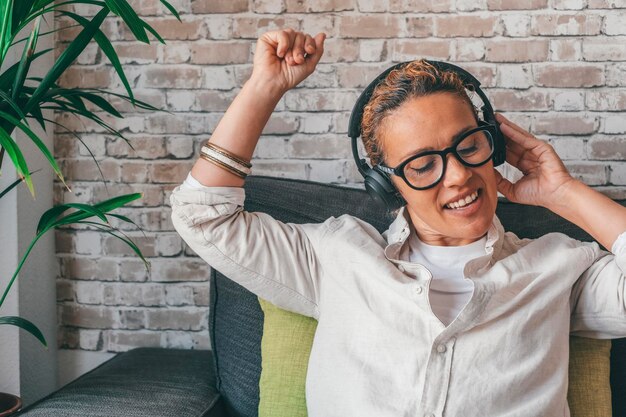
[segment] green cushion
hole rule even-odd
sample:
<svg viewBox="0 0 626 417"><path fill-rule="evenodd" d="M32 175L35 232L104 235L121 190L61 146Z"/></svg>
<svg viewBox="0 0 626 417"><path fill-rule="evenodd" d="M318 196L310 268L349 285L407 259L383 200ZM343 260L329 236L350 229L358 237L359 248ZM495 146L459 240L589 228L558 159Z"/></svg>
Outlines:
<svg viewBox="0 0 626 417"><path fill-rule="evenodd" d="M260 397L258 413L259 417L306 417L307 413L305 397L305 382L309 356L317 323L315 319L281 309L264 300L259 298L259 302L264 315L263 335L261 345L262 368L259 384Z"/></svg>
<svg viewBox="0 0 626 417"><path fill-rule="evenodd" d="M263 335L261 344L262 368L259 385L260 391L259 417L306 417L305 382L309 356L317 323L314 319L281 309L259 298L264 315ZM568 401L572 417L611 417L610 359L611 341L583 338L570 336L570 351Z"/></svg>
<svg viewBox="0 0 626 417"><path fill-rule="evenodd" d="M568 400L572 417L612 417L610 377L610 361L611 341L570 336L570 343L569 381Z"/></svg>

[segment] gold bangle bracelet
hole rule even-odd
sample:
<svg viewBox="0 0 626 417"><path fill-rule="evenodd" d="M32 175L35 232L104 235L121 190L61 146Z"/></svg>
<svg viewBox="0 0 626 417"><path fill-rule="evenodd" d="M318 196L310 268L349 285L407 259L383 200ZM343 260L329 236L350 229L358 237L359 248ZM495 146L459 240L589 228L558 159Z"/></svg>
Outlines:
<svg viewBox="0 0 626 417"><path fill-rule="evenodd" d="M212 163L214 164L243 179L248 175L244 173L208 155L204 154L200 154L200 157L207 161Z"/></svg>
<svg viewBox="0 0 626 417"><path fill-rule="evenodd" d="M206 146L202 146L201 150L201 154L209 156L214 159L221 161L221 162L230 166L233 168L246 174L251 174L251 169L245 166L225 155L217 151L210 147Z"/></svg>
<svg viewBox="0 0 626 417"><path fill-rule="evenodd" d="M212 143L208 141L204 145L223 155L230 158L235 161L244 166L250 169L252 165L247 161L235 155L231 152Z"/></svg>

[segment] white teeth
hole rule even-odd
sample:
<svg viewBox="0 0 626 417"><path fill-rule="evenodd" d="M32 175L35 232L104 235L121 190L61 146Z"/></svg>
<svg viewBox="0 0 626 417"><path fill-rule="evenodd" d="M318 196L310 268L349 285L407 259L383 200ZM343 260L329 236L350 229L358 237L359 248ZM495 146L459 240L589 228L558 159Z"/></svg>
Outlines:
<svg viewBox="0 0 626 417"><path fill-rule="evenodd" d="M463 199L458 200L458 201L446 204L446 207L449 208L455 209L463 207L468 204L469 204L475 200L478 196L478 192L477 191Z"/></svg>

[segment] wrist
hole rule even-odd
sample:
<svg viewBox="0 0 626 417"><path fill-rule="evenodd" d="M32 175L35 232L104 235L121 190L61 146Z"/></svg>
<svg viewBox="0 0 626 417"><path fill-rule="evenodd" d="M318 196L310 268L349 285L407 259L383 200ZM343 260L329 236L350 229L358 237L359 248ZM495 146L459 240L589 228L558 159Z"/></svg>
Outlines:
<svg viewBox="0 0 626 417"><path fill-rule="evenodd" d="M543 206L562 217L566 217L568 211L570 211L575 208L581 197L582 189L588 189L589 187L580 181L572 177L571 178L559 186L556 192L550 194L550 200Z"/></svg>
<svg viewBox="0 0 626 417"><path fill-rule="evenodd" d="M245 83L243 87L244 88L252 92L261 100L267 100L275 105L276 105L288 89L273 80L268 80L256 75L253 73L249 79Z"/></svg>

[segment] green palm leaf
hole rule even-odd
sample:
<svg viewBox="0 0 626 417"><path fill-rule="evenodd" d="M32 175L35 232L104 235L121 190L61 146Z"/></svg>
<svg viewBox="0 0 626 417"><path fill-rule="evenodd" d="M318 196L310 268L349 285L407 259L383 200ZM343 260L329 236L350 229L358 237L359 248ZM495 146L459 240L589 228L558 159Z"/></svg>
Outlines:
<svg viewBox="0 0 626 417"><path fill-rule="evenodd" d="M121 17L135 36L137 40L149 44L149 40L143 26L142 21L126 0L106 0L105 1L111 12Z"/></svg>
<svg viewBox="0 0 626 417"><path fill-rule="evenodd" d="M34 188L25 159L21 151L17 145L7 132L0 126L0 146L7 152L15 167L19 176L23 178L27 185L33 197L35 196Z"/></svg>
<svg viewBox="0 0 626 417"><path fill-rule="evenodd" d="M28 41L25 46L23 52L14 82L12 90L12 97L14 101L19 97L21 88L28 72L36 46L39 34L40 22L40 16L35 21L34 26Z"/></svg>
<svg viewBox="0 0 626 417"><path fill-rule="evenodd" d="M27 320L20 317L14 316L5 316L0 318L0 325L13 325L23 329L27 331L37 338L45 347L47 347L47 343L41 331L31 322Z"/></svg>

